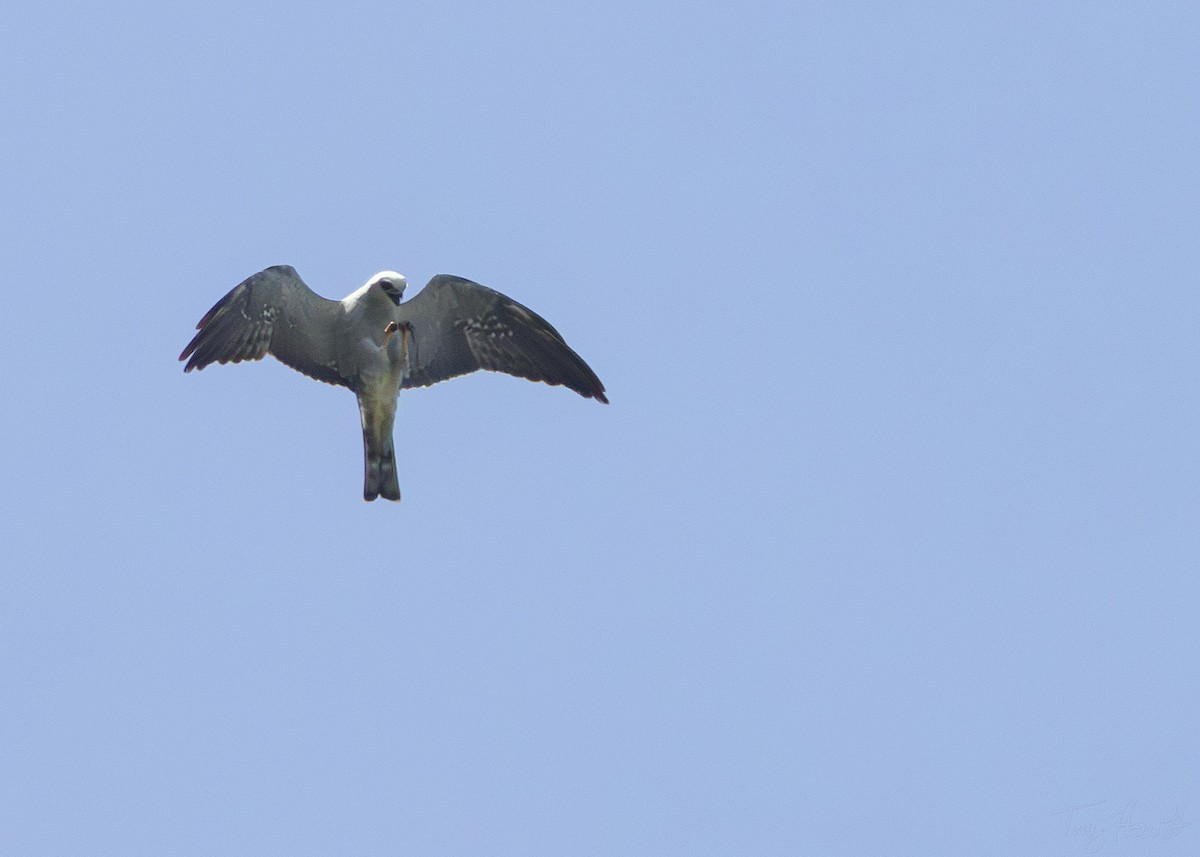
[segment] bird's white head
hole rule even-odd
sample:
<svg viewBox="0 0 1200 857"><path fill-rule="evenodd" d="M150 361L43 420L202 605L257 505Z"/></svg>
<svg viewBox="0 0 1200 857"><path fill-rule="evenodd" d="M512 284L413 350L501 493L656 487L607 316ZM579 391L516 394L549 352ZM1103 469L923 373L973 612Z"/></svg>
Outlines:
<svg viewBox="0 0 1200 857"><path fill-rule="evenodd" d="M366 284L367 288L378 285L395 305L399 305L407 284L406 276L393 271L382 271L373 276Z"/></svg>

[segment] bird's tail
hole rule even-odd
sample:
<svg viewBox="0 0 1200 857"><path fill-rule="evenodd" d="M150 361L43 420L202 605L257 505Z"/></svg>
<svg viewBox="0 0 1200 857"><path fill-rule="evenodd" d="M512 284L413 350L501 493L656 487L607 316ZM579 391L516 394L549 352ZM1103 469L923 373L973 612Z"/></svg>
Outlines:
<svg viewBox="0 0 1200 857"><path fill-rule="evenodd" d="M369 445L365 452L365 467L364 500L371 501L382 495L387 500L400 501L400 495L393 442L389 437L383 450L372 450Z"/></svg>
<svg viewBox="0 0 1200 857"><path fill-rule="evenodd" d="M394 415L394 410L390 415L374 414L360 403L363 421L364 455L364 500L371 501L382 495L387 500L399 501L401 497L399 488L392 430L392 420L388 416Z"/></svg>

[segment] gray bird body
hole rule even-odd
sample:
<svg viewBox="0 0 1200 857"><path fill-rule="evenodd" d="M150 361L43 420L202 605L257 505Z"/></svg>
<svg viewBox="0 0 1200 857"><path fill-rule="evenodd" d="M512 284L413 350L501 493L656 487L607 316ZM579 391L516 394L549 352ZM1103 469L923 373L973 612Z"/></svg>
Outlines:
<svg viewBox="0 0 1200 857"><path fill-rule="evenodd" d="M399 389L432 384L483 368L554 385L564 385L585 397L608 403L602 382L547 321L512 299L471 281L449 275L436 275L414 299L401 302L406 280L395 272L383 271L339 302L316 296L290 266L272 266L246 279L217 303L197 324L198 332L180 356L187 372L215 363L258 360L270 353L287 365L315 379L351 389L358 399L364 439L364 499L400 499L392 433Z"/></svg>

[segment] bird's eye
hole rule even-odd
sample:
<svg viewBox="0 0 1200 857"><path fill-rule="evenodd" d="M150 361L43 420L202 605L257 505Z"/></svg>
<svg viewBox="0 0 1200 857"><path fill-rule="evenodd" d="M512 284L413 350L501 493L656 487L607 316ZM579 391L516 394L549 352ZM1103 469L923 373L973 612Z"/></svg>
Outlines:
<svg viewBox="0 0 1200 857"><path fill-rule="evenodd" d="M379 281L379 284L384 293L398 306L402 295L401 289L392 281L387 279Z"/></svg>

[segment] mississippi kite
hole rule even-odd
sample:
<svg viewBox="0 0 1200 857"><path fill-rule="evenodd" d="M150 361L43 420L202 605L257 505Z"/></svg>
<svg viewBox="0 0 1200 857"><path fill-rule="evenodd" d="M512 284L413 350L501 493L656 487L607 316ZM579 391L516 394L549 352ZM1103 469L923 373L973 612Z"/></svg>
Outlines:
<svg viewBox="0 0 1200 857"><path fill-rule="evenodd" d="M319 297L305 284L291 266L272 266L246 279L213 306L197 325L198 332L179 357L188 372L216 363L258 360L270 353L285 364L318 381L347 387L356 394L362 422L365 457L364 499L400 500L393 439L394 416L400 389L426 386L483 368L566 388L607 404L603 383L548 322L521 304L489 288L453 275L436 275L414 299L401 301L407 282L403 274L381 271L340 302Z"/></svg>

